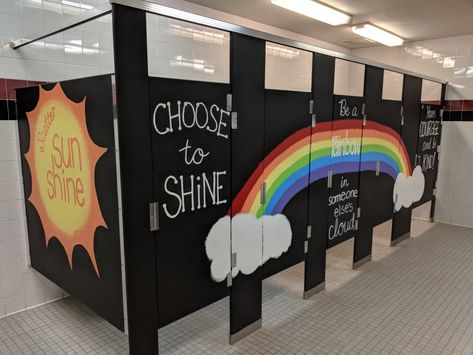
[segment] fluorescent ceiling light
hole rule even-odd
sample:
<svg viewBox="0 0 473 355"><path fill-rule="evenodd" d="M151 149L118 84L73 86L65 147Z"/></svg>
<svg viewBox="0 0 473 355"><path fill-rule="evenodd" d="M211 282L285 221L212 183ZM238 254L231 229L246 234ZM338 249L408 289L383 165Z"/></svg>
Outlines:
<svg viewBox="0 0 473 355"><path fill-rule="evenodd" d="M356 34L375 41L390 47L395 46L399 46L404 43L404 39L384 30L373 25L367 23L367 24L358 25L352 27L352 31Z"/></svg>
<svg viewBox="0 0 473 355"><path fill-rule="evenodd" d="M351 19L351 16L321 3L310 0L271 0L272 3L276 5L306 16L310 17L316 20L335 26L349 23Z"/></svg>

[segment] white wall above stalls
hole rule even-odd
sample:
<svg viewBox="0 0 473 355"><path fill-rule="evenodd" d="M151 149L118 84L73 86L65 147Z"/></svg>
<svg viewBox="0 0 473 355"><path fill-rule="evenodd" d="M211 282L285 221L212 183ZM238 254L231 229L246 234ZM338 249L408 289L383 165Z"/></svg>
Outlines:
<svg viewBox="0 0 473 355"><path fill-rule="evenodd" d="M151 14L147 14L146 19L147 23L148 71L150 76L216 82L229 83L230 79L230 34L227 32L203 26Z"/></svg>
<svg viewBox="0 0 473 355"><path fill-rule="evenodd" d="M35 81L57 81L114 72L111 15L105 16L69 30L36 42L16 50L10 48L9 43L13 40L39 33L55 24L89 9L94 6L107 2L107 0L76 0L72 1L54 0L0 0L0 78L17 79Z"/></svg>
<svg viewBox="0 0 473 355"><path fill-rule="evenodd" d="M428 80L424 79L422 81L422 85L421 102L433 103L434 102L440 104L441 98L442 88L442 84Z"/></svg>
<svg viewBox="0 0 473 355"><path fill-rule="evenodd" d="M449 83L446 94L446 100L456 100L473 99L473 34L461 36L449 37L430 40L412 42L400 47L389 47L383 46L366 48L353 50L352 54L360 57L369 59L433 77L445 80Z"/></svg>
<svg viewBox="0 0 473 355"><path fill-rule="evenodd" d="M340 59L336 58L335 63L334 93L336 95L356 96L361 97L364 95L364 87L365 65Z"/></svg>
<svg viewBox="0 0 473 355"><path fill-rule="evenodd" d="M436 199L435 216L435 220L439 222L473 227L473 185L470 178L473 174L473 122L460 122L462 121L448 122L444 122L442 128L442 136L438 177L437 184L438 193Z"/></svg>
<svg viewBox="0 0 473 355"><path fill-rule="evenodd" d="M313 56L311 52L306 51L269 42L266 42L265 69L265 89L284 90L306 92L311 92L312 84L312 64Z"/></svg>
<svg viewBox="0 0 473 355"><path fill-rule="evenodd" d="M383 78L383 82L382 99L385 100L393 100L400 101L402 100L403 84L404 75L403 74L387 70L384 70Z"/></svg>
<svg viewBox="0 0 473 355"><path fill-rule="evenodd" d="M42 304L55 299L62 298L65 294L62 290L30 267L28 257L28 245L26 231L26 222L21 173L17 121L0 120L0 317Z"/></svg>
<svg viewBox="0 0 473 355"><path fill-rule="evenodd" d="M326 42L313 37L306 36L301 34L276 27L235 15L196 4L183 0L148 0L150 2L180 10L203 16L252 29L276 35L281 37L331 50L343 53L350 53L349 49ZM261 2L268 1L270 0L257 0Z"/></svg>

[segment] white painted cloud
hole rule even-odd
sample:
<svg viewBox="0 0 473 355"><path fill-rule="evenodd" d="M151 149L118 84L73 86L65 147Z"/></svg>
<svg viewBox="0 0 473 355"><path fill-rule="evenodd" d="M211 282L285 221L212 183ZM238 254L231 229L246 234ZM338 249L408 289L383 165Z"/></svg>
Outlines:
<svg viewBox="0 0 473 355"><path fill-rule="evenodd" d="M207 256L211 262L211 275L213 280L217 282L223 281L231 270L233 278L240 272L246 275L253 273L258 267L262 265L271 258L278 258L289 249L292 241L292 232L290 224L288 220L284 215L280 214L272 216L265 216L258 218L250 214L238 214L231 219L227 216L221 218L212 226L205 243ZM231 252L236 253L236 266L231 269Z"/></svg>
<svg viewBox="0 0 473 355"><path fill-rule="evenodd" d="M396 179L393 192L393 200L395 204L395 210L398 211L403 207L409 207L415 202L420 200L424 192L425 180L420 166L416 166L411 176L407 176L403 173L399 173Z"/></svg>

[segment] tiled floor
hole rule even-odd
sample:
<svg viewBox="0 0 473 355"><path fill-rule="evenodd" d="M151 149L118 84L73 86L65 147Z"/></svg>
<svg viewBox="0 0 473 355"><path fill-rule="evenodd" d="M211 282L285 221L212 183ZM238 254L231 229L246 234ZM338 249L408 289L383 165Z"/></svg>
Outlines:
<svg viewBox="0 0 473 355"><path fill-rule="evenodd" d="M128 341L126 336L98 316L88 308L70 297L0 319L0 354L124 354L128 353Z"/></svg>
<svg viewBox="0 0 473 355"><path fill-rule="evenodd" d="M390 222L376 228L373 249L373 261L356 270L351 270L353 241L349 241L329 250L328 258L326 290L306 301L302 300L303 269L301 264L263 281L263 328L233 346L228 345L228 298L216 303L160 330L161 353L189 354L206 353L214 354L231 353L252 354L295 353L326 354L330 353L413 354L473 354L473 229L414 221L411 238L394 247L389 247ZM14 315L0 320L0 353L42 352L47 353L125 353L127 349L126 337L74 300L67 299Z"/></svg>

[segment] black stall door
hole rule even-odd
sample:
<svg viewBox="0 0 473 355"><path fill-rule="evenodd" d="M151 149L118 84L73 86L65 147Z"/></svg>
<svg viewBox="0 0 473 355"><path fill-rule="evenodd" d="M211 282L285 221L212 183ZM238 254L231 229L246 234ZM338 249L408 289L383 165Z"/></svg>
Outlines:
<svg viewBox="0 0 473 355"><path fill-rule="evenodd" d="M159 229L157 233L157 278L159 321L160 328L229 294L224 279L230 270L230 257L231 251L229 210L231 201L231 113L227 111L227 96L230 92L230 85L158 78L150 78L150 99L153 128L152 133L152 157L155 200L159 202Z"/></svg>
<svg viewBox="0 0 473 355"><path fill-rule="evenodd" d="M345 96L334 95L334 101L330 163L329 177L328 216L327 248L334 246L355 236L358 226L358 210L360 163L363 125L363 97Z"/></svg>
<svg viewBox="0 0 473 355"><path fill-rule="evenodd" d="M265 189L264 214L271 215L276 219L265 218L263 225L263 245L273 245L273 240L287 238L283 231L275 227L280 222L287 227L280 219L287 218L292 233L289 248L278 257L264 255L263 277L268 277L293 265L304 260L304 242L307 236L308 216L308 198L310 146L311 118L309 108L312 93L272 90L266 90L265 97L265 120L264 143L265 156L271 155L284 156L283 150L288 151L283 164L264 165ZM296 148L290 148L294 144L300 144L299 150L301 154L295 154ZM274 175L278 165L280 170L277 176ZM280 178L278 183L274 178Z"/></svg>

